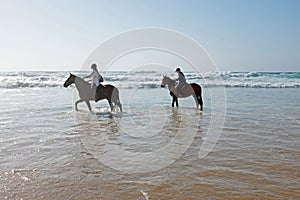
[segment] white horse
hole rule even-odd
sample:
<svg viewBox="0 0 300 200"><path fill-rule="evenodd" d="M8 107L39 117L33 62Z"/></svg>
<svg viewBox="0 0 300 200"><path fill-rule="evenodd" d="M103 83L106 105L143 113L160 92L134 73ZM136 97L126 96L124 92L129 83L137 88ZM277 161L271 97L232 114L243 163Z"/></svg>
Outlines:
<svg viewBox="0 0 300 200"><path fill-rule="evenodd" d="M96 88L95 87L95 91L93 91L89 83L88 83L81 78L74 75L70 73L70 75L63 85L64 87L68 87L70 85L74 83L79 93L79 95L80 99L75 102L75 109L78 110L77 104L82 102L86 103L88 107L90 112L92 111L89 101L93 100L97 102L98 101L103 99L107 99L112 112L116 104L117 105L119 106L121 113L122 111L122 105L119 98L119 92L117 88L111 85L101 85Z"/></svg>
<svg viewBox="0 0 300 200"><path fill-rule="evenodd" d="M78 103L85 102L87 105L90 112L92 111L91 106L89 101L94 100L95 100L95 93L93 92L89 83L85 81L81 78L74 75L70 73L70 75L63 85L64 87L68 87L70 85L74 83L76 87L77 91L78 89L80 99L75 102L75 108L78 112L78 106L77 108Z"/></svg>

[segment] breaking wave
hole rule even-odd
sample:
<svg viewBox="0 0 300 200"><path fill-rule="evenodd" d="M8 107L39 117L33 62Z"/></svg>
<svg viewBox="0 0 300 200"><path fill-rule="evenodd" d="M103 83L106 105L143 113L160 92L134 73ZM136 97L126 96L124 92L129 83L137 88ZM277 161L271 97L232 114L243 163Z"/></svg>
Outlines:
<svg viewBox="0 0 300 200"><path fill-rule="evenodd" d="M300 88L300 72L207 72L203 73L193 72L186 72L185 75L188 82L194 82L198 83L204 87L240 87L263 88ZM0 88L8 88L12 89L17 88L62 87L70 72L0 72ZM156 88L160 87L162 76L161 72L104 72L102 73L105 83L112 84L120 88ZM78 71L73 73L82 77L90 72L87 72ZM172 78L176 78L176 74L172 72L165 74Z"/></svg>

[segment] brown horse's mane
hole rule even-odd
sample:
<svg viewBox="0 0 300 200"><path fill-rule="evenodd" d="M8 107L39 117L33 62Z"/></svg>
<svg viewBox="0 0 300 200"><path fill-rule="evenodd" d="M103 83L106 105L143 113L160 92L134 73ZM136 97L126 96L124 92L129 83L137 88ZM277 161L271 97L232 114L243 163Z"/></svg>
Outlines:
<svg viewBox="0 0 300 200"><path fill-rule="evenodd" d="M169 83L175 86L176 82L175 80L167 76L163 76L166 78L171 82Z"/></svg>

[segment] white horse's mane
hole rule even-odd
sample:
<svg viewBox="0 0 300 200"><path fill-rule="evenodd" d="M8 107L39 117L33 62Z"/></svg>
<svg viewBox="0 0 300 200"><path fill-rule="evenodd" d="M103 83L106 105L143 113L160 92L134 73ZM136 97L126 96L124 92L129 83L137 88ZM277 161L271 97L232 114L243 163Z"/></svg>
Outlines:
<svg viewBox="0 0 300 200"><path fill-rule="evenodd" d="M74 74L75 78L75 85L79 93L80 98L85 101L88 100L94 100L94 96L95 96L91 88L91 85L83 79L82 78L75 75Z"/></svg>

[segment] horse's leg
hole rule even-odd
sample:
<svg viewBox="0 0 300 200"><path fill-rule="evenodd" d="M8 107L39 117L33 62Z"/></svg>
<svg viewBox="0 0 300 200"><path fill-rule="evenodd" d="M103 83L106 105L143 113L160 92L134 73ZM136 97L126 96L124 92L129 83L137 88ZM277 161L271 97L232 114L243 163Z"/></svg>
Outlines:
<svg viewBox="0 0 300 200"><path fill-rule="evenodd" d="M178 106L178 98L174 95L173 94L172 103L172 107L174 107L174 102L176 105L177 108Z"/></svg>
<svg viewBox="0 0 300 200"><path fill-rule="evenodd" d="M201 107L200 108L201 111L203 111L203 103L202 96L201 92L202 94L202 89L200 85L198 85L197 93L195 90L196 97L197 95L198 105L199 103Z"/></svg>
<svg viewBox="0 0 300 200"><path fill-rule="evenodd" d="M78 111L78 105L77 107L78 103L80 103L84 101L80 99L79 100L75 102L75 110Z"/></svg>
<svg viewBox="0 0 300 200"><path fill-rule="evenodd" d="M87 105L90 112L92 112L91 106L89 101L85 101Z"/></svg>
<svg viewBox="0 0 300 200"><path fill-rule="evenodd" d="M122 105L119 100L118 98L114 103L116 104L114 105L117 105L119 107L121 112L122 112Z"/></svg>
<svg viewBox="0 0 300 200"><path fill-rule="evenodd" d="M172 97L172 107L174 107L174 103L176 103L177 108L178 106L178 99L174 92L172 91L171 90L170 94Z"/></svg>
<svg viewBox="0 0 300 200"><path fill-rule="evenodd" d="M198 101L201 107L200 110L203 111L203 102L201 94L198 96Z"/></svg>
<svg viewBox="0 0 300 200"><path fill-rule="evenodd" d="M116 110L116 103L114 102L112 102L112 108L113 106L112 111L114 111Z"/></svg>
<svg viewBox="0 0 300 200"><path fill-rule="evenodd" d="M117 105L119 107L121 112L122 112L122 105L119 98L119 92L117 88L115 88L113 93L113 97L112 100L116 106Z"/></svg>
<svg viewBox="0 0 300 200"><path fill-rule="evenodd" d="M175 95L173 96L172 107L174 107L174 103L176 103L176 107L178 107L178 99Z"/></svg>
<svg viewBox="0 0 300 200"><path fill-rule="evenodd" d="M122 109L122 105L120 101L119 94L117 95L117 99L116 103L119 107L121 112L123 112Z"/></svg>
<svg viewBox="0 0 300 200"><path fill-rule="evenodd" d="M113 109L115 109L116 105L119 107L121 112L122 112L122 105L119 100L118 98L113 100L112 99L112 103L114 103Z"/></svg>
<svg viewBox="0 0 300 200"><path fill-rule="evenodd" d="M202 89L200 85L194 83L192 84L191 85L194 93L193 96L194 97L197 107L198 110L199 105L199 103L201 107L200 108L201 112L203 109L203 102L201 92L202 94Z"/></svg>
<svg viewBox="0 0 300 200"><path fill-rule="evenodd" d="M111 111L113 111L113 107L114 108L110 99L107 99L111 109Z"/></svg>
<svg viewBox="0 0 300 200"><path fill-rule="evenodd" d="M199 107L198 96L197 98L196 94L193 94L193 97L195 101L196 105L196 109L200 108Z"/></svg>
<svg viewBox="0 0 300 200"><path fill-rule="evenodd" d="M122 107L122 105L119 100L117 104L119 107L121 112L123 112Z"/></svg>

